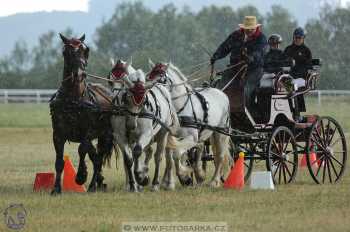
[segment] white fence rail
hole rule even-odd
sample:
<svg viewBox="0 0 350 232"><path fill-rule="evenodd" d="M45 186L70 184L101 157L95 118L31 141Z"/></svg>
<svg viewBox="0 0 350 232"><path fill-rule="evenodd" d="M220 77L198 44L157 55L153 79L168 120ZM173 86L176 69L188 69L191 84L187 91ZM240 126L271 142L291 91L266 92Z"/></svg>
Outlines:
<svg viewBox="0 0 350 232"><path fill-rule="evenodd" d="M11 103L47 103L51 97L57 90L51 89L0 89L0 103L6 103L4 104ZM318 103L320 105L322 105L322 96L350 96L350 90L316 90L311 92L311 96L317 97Z"/></svg>
<svg viewBox="0 0 350 232"><path fill-rule="evenodd" d="M0 102L5 104L10 103L34 103L32 102L39 103L48 102L53 94L58 90L52 90L48 89L44 90L34 89L0 89Z"/></svg>

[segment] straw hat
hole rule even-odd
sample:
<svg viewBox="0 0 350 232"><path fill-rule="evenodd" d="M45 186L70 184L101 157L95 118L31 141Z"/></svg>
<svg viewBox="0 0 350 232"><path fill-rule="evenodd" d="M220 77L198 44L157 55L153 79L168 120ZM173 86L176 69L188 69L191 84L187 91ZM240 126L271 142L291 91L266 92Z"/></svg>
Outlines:
<svg viewBox="0 0 350 232"><path fill-rule="evenodd" d="M255 16L245 16L243 24L239 24L239 27L245 29L255 29L259 26L261 26L261 24L257 24L257 20Z"/></svg>

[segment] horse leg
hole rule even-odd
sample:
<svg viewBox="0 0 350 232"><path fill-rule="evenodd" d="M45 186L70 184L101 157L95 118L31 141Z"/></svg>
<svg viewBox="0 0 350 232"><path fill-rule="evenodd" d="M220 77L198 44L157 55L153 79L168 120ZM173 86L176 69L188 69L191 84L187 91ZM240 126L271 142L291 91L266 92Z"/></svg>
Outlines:
<svg viewBox="0 0 350 232"><path fill-rule="evenodd" d="M167 190L174 190L175 188L175 184L174 177L172 172L173 162L173 149L167 148L166 149L166 153L165 157L166 161L166 165L162 181L162 188L166 189Z"/></svg>
<svg viewBox="0 0 350 232"><path fill-rule="evenodd" d="M84 140L82 143L81 142L78 148L79 159L79 163L78 170L75 180L75 181L77 184L82 185L86 182L88 173L87 171L87 167L85 162L85 158L88 151L88 150L87 146Z"/></svg>
<svg viewBox="0 0 350 232"><path fill-rule="evenodd" d="M151 145L147 146L144 150L145 154L144 166L143 169L145 170L142 170L146 173L148 173L149 169L149 161L151 160L153 153L153 149Z"/></svg>
<svg viewBox="0 0 350 232"><path fill-rule="evenodd" d="M63 171L64 165L63 152L64 154L64 145L66 140L62 138L59 134L54 132L53 135L53 139L56 155L55 167L56 175L55 183L54 188L51 193L51 195L61 194L61 176Z"/></svg>
<svg viewBox="0 0 350 232"><path fill-rule="evenodd" d="M189 186L193 184L193 181L189 174L190 170L189 172L188 168L183 166L181 162L181 158L182 154L180 153L178 149L175 149L173 153L173 157L175 165L176 173L180 182L183 186Z"/></svg>
<svg viewBox="0 0 350 232"><path fill-rule="evenodd" d="M228 136L215 132L214 131L213 138L213 147L214 155L215 169L214 174L210 183L210 186L215 187L219 187L221 183L221 172L223 165L224 157L225 155L228 151Z"/></svg>
<svg viewBox="0 0 350 232"><path fill-rule="evenodd" d="M193 167L196 180L197 184L201 185L204 182L205 178L205 174L202 168L201 162L202 160L202 155L204 150L204 146L203 145L199 145L197 150L194 153L194 160Z"/></svg>
<svg viewBox="0 0 350 232"><path fill-rule="evenodd" d="M86 141L86 148L88 152L89 157L93 164L93 174L88 188L88 192L95 192L97 188L96 187L97 177L99 162L99 159L98 154L96 150L91 141ZM102 160L100 160L101 164L102 162Z"/></svg>
<svg viewBox="0 0 350 232"><path fill-rule="evenodd" d="M113 145L113 136L111 133L107 133L105 136L98 138L97 149L97 156L95 161L96 165L96 174L97 190L100 191L106 191L107 185L103 183L104 178L102 174L102 170L103 160L106 159L110 158L112 154L114 146Z"/></svg>
<svg viewBox="0 0 350 232"><path fill-rule="evenodd" d="M132 170L132 169L134 162L132 155L130 155L124 148L122 149L123 153L124 167L125 167L128 179L129 187L129 191L132 192L139 192L140 188L137 183L135 177L134 173Z"/></svg>
<svg viewBox="0 0 350 232"><path fill-rule="evenodd" d="M136 180L139 185L144 186L148 185L149 181L149 177L147 173L144 172L143 165L140 160L140 156L142 155L143 148L141 144L137 143L132 150L132 154L134 167L134 173Z"/></svg>
<svg viewBox="0 0 350 232"><path fill-rule="evenodd" d="M157 148L154 156L155 166L155 170L154 177L152 183L152 190L155 191L159 191L159 184L160 186L159 180L160 162L161 162L162 156L163 155L165 151L165 147L168 133L160 133L157 140Z"/></svg>

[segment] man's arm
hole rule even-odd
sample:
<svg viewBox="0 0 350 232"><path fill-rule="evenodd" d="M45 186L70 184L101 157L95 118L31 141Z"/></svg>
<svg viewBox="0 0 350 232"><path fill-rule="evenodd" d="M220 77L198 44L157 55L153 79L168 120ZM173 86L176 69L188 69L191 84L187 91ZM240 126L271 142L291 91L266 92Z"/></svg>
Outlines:
<svg viewBox="0 0 350 232"><path fill-rule="evenodd" d="M229 54L232 49L233 38L233 34L231 34L224 42L220 44L220 45L215 52L211 58L211 63L213 64L215 61L225 57Z"/></svg>

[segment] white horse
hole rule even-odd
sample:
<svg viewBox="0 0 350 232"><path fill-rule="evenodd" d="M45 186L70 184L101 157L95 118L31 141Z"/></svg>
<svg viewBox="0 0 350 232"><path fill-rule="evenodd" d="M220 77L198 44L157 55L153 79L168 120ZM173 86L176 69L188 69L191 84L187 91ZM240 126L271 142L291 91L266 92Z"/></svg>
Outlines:
<svg viewBox="0 0 350 232"><path fill-rule="evenodd" d="M178 117L182 128L177 132L179 137L183 137L181 149L168 145L174 149L169 149L169 153L172 150L175 162L176 172L180 180L185 181L187 178L181 168L181 157L185 151L204 142L210 138L214 154L215 171L210 183L211 186L216 187L220 186L221 169L223 165L224 155L228 153L228 147L229 137L216 131L200 125L208 125L213 128L230 128L230 113L229 100L225 93L215 88L207 88L193 89L188 83L188 81L184 74L176 67L172 63L164 64L159 63L155 65L150 61L152 68L151 72L147 76L147 81L158 82L165 84L168 88L172 97L174 107L177 111ZM198 182L204 181L204 176L200 165L201 155L196 157L194 168L196 176ZM172 182L172 178L171 165L165 170L169 179L164 181ZM168 183L168 185L174 186L174 183Z"/></svg>
<svg viewBox="0 0 350 232"><path fill-rule="evenodd" d="M155 172L152 184L152 190L159 190L159 172L161 157L165 150L165 146L167 142L168 131L179 126L175 111L171 103L171 97L166 88L158 84L147 88L145 86L145 75L142 70L138 70L128 74L123 83L128 87L118 95L118 100L124 108L123 114L112 117L112 124L114 136L114 142L118 144L123 154L124 162L129 189L136 192L140 190L140 185L145 185L148 181L147 171L141 163L139 159L143 151L155 142L158 143L154 157L155 161Z"/></svg>
<svg viewBox="0 0 350 232"><path fill-rule="evenodd" d="M132 65L132 59L126 62L120 59L116 61L111 57L111 63L113 67L112 68L108 75L108 79L110 79L109 85L114 96L114 104L117 106L122 106L121 99L122 94L127 90L128 86L126 85L126 81L129 81L129 75L139 75L134 73L138 72ZM142 184L147 185L149 181L149 177L147 176L148 168L148 163L152 157L153 151L151 145L145 151L146 156L145 157L144 164L142 165L144 170L143 173L145 173L142 179ZM124 167L126 182L125 186L126 190L130 190L129 180L128 173ZM113 121L116 119L114 118L111 120ZM121 117L120 120L124 120ZM117 145L117 142L114 143ZM123 124L123 122L120 123Z"/></svg>

